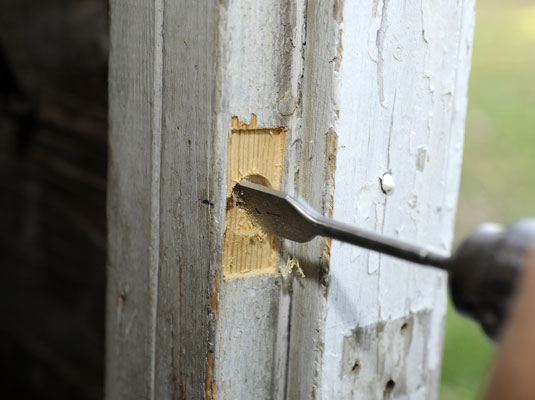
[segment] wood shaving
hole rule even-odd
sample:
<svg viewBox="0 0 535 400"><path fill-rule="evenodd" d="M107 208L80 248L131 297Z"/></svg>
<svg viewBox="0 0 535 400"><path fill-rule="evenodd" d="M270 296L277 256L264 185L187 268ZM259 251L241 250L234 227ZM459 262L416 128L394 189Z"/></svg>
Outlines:
<svg viewBox="0 0 535 400"><path fill-rule="evenodd" d="M296 275L303 279L305 277L305 275L299 264L299 260L294 256L295 257L288 257L288 259L286 265L280 265L279 267L280 273L275 274L284 278L285 278L290 274L291 274L295 267Z"/></svg>

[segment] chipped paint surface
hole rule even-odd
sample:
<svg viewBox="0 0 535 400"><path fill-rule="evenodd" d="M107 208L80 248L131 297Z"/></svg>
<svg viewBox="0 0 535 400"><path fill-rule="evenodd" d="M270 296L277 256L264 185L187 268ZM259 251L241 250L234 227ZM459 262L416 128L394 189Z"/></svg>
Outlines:
<svg viewBox="0 0 535 400"><path fill-rule="evenodd" d="M339 74L339 115L335 127L338 137L333 213L334 218L379 232L447 249L451 246L461 162L467 86L473 26L473 1L467 0L452 4L447 1L397 2L386 0L371 0L357 7L344 4L343 53ZM444 317L446 310L446 276L442 273L334 241L331 246L329 293L326 306L324 346L320 383L322 398L409 398L434 399L438 394ZM395 326L410 317L415 318L415 323L406 327L413 337L410 345ZM386 172L395 178L395 190L383 192L380 181ZM352 375L353 366L358 373Z"/></svg>
<svg viewBox="0 0 535 400"><path fill-rule="evenodd" d="M416 394L413 387L424 389L428 385L429 373L428 359L425 355L428 351L425 336L429 334L432 310L423 309L419 312L388 321L380 321L363 327L357 326L343 337L340 373L340 379L350 390L348 394L348 398L358 398L361 386L366 386L366 392L377 394L376 398L382 398L381 394L388 394L394 398L409 398L420 397L424 393Z"/></svg>

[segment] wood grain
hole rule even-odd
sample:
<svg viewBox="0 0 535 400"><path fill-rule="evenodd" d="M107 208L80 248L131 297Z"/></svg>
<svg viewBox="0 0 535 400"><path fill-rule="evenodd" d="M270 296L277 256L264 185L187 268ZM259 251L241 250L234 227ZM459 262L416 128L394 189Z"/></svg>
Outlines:
<svg viewBox="0 0 535 400"><path fill-rule="evenodd" d="M277 272L279 241L277 237L266 234L253 224L244 209L236 205L232 192L234 185L243 179L274 188L279 190L281 180L284 158L285 132L283 128L265 128L261 129L257 127L256 115L252 114L250 125L240 122L236 116L232 120L232 130L228 142L227 165L227 197L223 257L223 275L225 279L249 277L269 273L273 274Z"/></svg>
<svg viewBox="0 0 535 400"><path fill-rule="evenodd" d="M214 229L216 218L224 219L210 204L224 204L224 195L215 189L222 186L222 169L215 167L219 159L214 154L215 119L214 106L217 29L217 4L165 0L137 1L114 0L110 3L111 23L110 85L110 154L108 200L108 264L106 385L105 392L108 399L212 398L216 395L211 366L215 317L210 301L214 286L216 252L222 251Z"/></svg>
<svg viewBox="0 0 535 400"><path fill-rule="evenodd" d="M446 249L451 245L461 162L467 87L474 18L474 1L463 1L453 5L448 1L406 3L380 0L361 3L339 2L335 12L328 3L309 1L307 11L307 44L304 59L303 110L303 135L312 135L312 146L304 146L298 190L305 199L327 215L332 207L333 218L387 234ZM438 394L443 331L446 308L446 276L442 273L333 241L327 265L319 253L320 243L304 246L298 254L309 278L312 271L320 271L316 281L295 282L293 286L289 365L289 398L304 398L312 393L318 398L436 398ZM324 169L320 180L312 165L326 164L326 132L333 132L337 135L336 170ZM395 190L387 196L381 189L380 179L388 171L395 179ZM359 359L358 375L351 369ZM412 339L404 348L407 332Z"/></svg>
<svg viewBox="0 0 535 400"><path fill-rule="evenodd" d="M279 262L297 256L306 278L283 279L267 274L225 280L224 255L225 211L233 180L252 172L249 162L241 172L227 167L234 150L233 136L241 143L246 134L229 131L247 129L231 117L257 115L257 128L282 127L279 139L284 140L281 188L300 197L326 215L373 230L448 249L451 243L460 167L473 18L473 0L460 1L454 6L444 1L405 4L379 0L362 3L270 0L261 2L233 1L207 5L164 0L146 5L118 0L112 1L111 128L111 154L109 211L110 249L108 300L108 399L137 394L149 398L377 398L386 397L435 398L437 394L446 299L445 275L322 238L302 245L281 241ZM385 172L391 172L397 187L388 197L381 189L380 179ZM359 359L358 375L350 375Z"/></svg>

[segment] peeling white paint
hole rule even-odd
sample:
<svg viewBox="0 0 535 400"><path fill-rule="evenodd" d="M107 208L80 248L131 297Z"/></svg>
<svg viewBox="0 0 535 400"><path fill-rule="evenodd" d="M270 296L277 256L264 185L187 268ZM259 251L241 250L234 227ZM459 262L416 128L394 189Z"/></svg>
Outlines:
<svg viewBox="0 0 535 400"><path fill-rule="evenodd" d="M473 1L466 1L455 4L445 1L413 3L379 1L368 3L370 7L345 4L343 37L344 55L340 69L340 116L337 129L339 142L347 150L338 153L335 177L334 218L347 220L347 215L355 215L359 225L378 231L427 244L449 248L451 242L460 168L464 113L456 104L465 104L469 63L463 49L471 44L473 24ZM331 248L331 285L327 302L324 355L322 373L322 398L380 398L386 381L394 374L400 375L391 394L393 398L436 398L438 391L444 317L446 309L446 278L444 274L427 268L417 267L373 252L357 251L334 241ZM372 336L355 344L354 352L364 359L381 354L383 367L367 375L362 365L358 377L349 379L345 370L343 338L359 327L383 324L386 329L409 313L419 313L428 312L427 320L413 329L413 343L423 344L420 348L412 347L397 357L396 334L384 335L380 341ZM396 191L386 197L377 183L384 169L395 171ZM347 185L357 175L360 185ZM347 62L347 54L358 55ZM375 189L368 185L375 178ZM439 205L442 212L434 212Z"/></svg>

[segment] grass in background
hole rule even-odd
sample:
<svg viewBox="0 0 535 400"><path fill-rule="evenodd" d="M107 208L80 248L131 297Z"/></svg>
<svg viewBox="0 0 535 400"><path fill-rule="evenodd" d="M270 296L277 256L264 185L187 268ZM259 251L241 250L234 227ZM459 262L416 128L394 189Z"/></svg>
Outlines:
<svg viewBox="0 0 535 400"><path fill-rule="evenodd" d="M455 238L463 238L478 224L484 221L507 223L526 216L535 216L535 5L533 1L515 1L479 0L476 9L476 22L470 83L463 168ZM448 312L444 347L441 395L442 400L455 400L475 399L480 397L483 383L493 355L494 347L483 335L478 326L460 317L450 305Z"/></svg>

